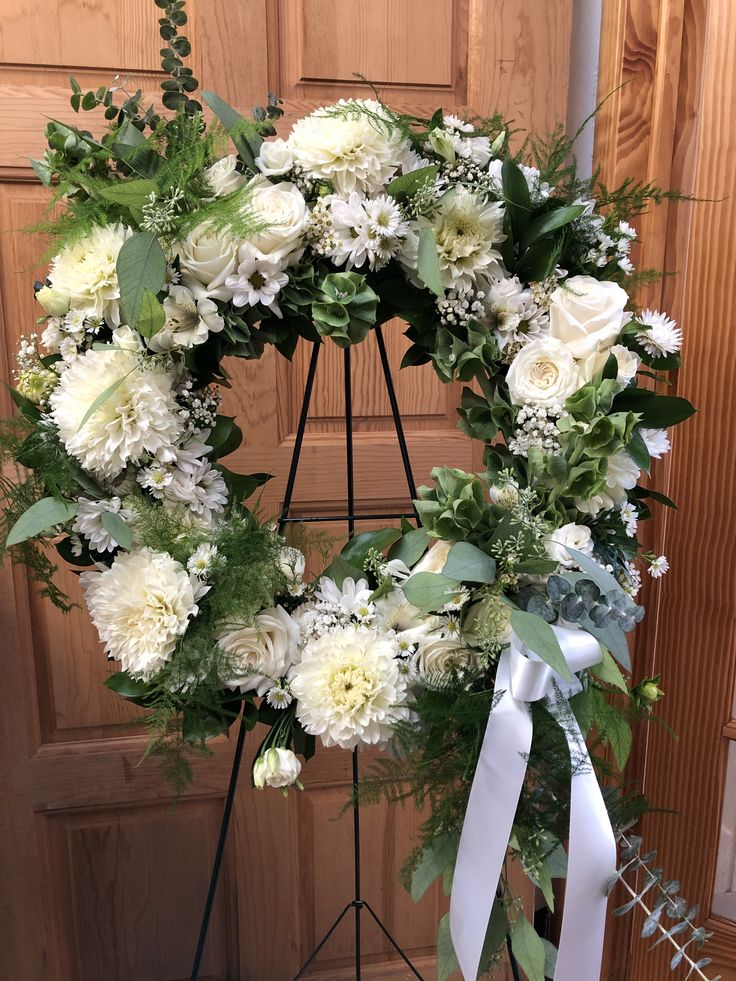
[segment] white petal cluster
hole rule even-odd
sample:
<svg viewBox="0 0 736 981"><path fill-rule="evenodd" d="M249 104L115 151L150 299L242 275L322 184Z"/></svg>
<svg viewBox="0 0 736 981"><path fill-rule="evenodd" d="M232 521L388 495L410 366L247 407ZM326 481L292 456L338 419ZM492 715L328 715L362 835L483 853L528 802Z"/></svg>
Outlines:
<svg viewBox="0 0 736 981"><path fill-rule="evenodd" d="M55 292L68 299L69 305L83 312L86 316L106 321L110 326L118 326L121 322L119 285L117 275L117 259L122 245L133 232L119 223L97 227L85 237L65 248L53 259L48 277Z"/></svg>
<svg viewBox="0 0 736 981"><path fill-rule="evenodd" d="M400 245L408 230L408 226L396 201L388 195L382 194L372 198L367 198L355 192L351 192L346 200L334 195L329 198L332 235L335 243L330 254L336 265L345 265L347 269L362 268L367 264L370 269L381 269L399 252Z"/></svg>
<svg viewBox="0 0 736 981"><path fill-rule="evenodd" d="M102 522L102 516L106 513L114 513L127 524L133 521L134 517L133 512L123 507L120 497L115 496L108 500L92 500L85 497L79 497L77 504L77 513L72 527L73 531L85 537L90 548L101 553L114 551L118 544L105 528Z"/></svg>
<svg viewBox="0 0 736 981"><path fill-rule="evenodd" d="M351 749L361 743L383 745L389 740L397 720L408 718L406 677L400 671L395 640L367 627L347 626L310 641L304 647L300 663L293 668L290 678L291 689L298 700L297 717L307 732L320 737L324 745Z"/></svg>
<svg viewBox="0 0 736 981"><path fill-rule="evenodd" d="M172 446L181 432L182 424L175 399L172 374L159 361L145 361L138 352L112 345L102 350L88 350L66 369L50 398L52 416L66 450L79 461L84 468L104 478L115 478L131 463L138 463L147 455L166 461L173 458ZM99 403L83 425L84 416L98 399Z"/></svg>
<svg viewBox="0 0 736 981"><path fill-rule="evenodd" d="M387 117L384 109L378 102L371 100L341 100L333 106L322 108L296 122L287 141L294 162L313 178L330 183L337 194L346 195L355 190L367 193L379 193L394 176L399 168L406 141Z"/></svg>
<svg viewBox="0 0 736 981"><path fill-rule="evenodd" d="M98 630L110 658L121 662L122 668L136 678L151 679L171 657L179 639L185 632L191 618L198 614L197 598L198 590L184 567L168 554L143 548L136 551L118 554L110 568L103 572L86 572L80 577L91 618Z"/></svg>

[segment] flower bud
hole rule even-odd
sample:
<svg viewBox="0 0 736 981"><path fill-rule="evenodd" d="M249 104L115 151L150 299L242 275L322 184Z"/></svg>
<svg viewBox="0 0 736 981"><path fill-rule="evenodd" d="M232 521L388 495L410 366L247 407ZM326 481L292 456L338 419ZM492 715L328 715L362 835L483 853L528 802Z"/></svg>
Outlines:
<svg viewBox="0 0 736 981"><path fill-rule="evenodd" d="M39 364L20 373L17 384L17 391L24 397L34 404L39 405L45 402L58 383L59 377L54 371L44 368Z"/></svg>
<svg viewBox="0 0 736 981"><path fill-rule="evenodd" d="M659 675L650 678L645 678L630 691L631 697L635 704L641 708L650 711L652 706L663 697L665 693L659 686L661 676Z"/></svg>
<svg viewBox="0 0 736 981"><path fill-rule="evenodd" d="M261 789L267 787L281 788L286 795L286 787L296 784L299 789L303 789L298 777L301 770L301 764L296 755L289 749L271 747L263 755L257 758L253 765L253 783L256 788Z"/></svg>
<svg viewBox="0 0 736 981"><path fill-rule="evenodd" d="M446 130L438 127L429 132L429 142L435 152L441 157L450 163L454 163L456 156L456 151L452 140Z"/></svg>
<svg viewBox="0 0 736 981"><path fill-rule="evenodd" d="M48 315L59 317L63 316L69 311L70 305L69 297L59 290L52 287L44 286L36 292L36 298Z"/></svg>

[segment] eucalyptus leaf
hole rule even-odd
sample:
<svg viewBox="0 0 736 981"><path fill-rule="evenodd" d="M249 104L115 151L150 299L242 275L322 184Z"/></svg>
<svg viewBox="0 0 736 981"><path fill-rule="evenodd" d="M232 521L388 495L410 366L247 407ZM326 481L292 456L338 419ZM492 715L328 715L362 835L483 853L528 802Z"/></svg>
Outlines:
<svg viewBox="0 0 736 981"><path fill-rule="evenodd" d="M512 628L522 642L543 660L556 672L567 680L571 680L571 674L558 640L551 626L539 616L520 610L513 610L511 614L511 624Z"/></svg>
<svg viewBox="0 0 736 981"><path fill-rule="evenodd" d="M166 273L166 258L157 237L151 232L141 230L126 240L120 250L117 260L117 271L122 307L126 322L131 328L136 329L140 315L144 291L149 290L156 295L163 287Z"/></svg>
<svg viewBox="0 0 736 981"><path fill-rule="evenodd" d="M117 512L111 511L103 511L100 518L102 526L121 548L128 550L133 547L133 536L130 528Z"/></svg>
<svg viewBox="0 0 736 981"><path fill-rule="evenodd" d="M443 571L443 575L462 582L482 583L490 585L495 581L496 561L476 546L466 542L457 542L451 546Z"/></svg>
<svg viewBox="0 0 736 981"><path fill-rule="evenodd" d="M6 539L5 546L10 547L21 543L37 536L67 522L76 515L77 509L76 504L56 497L47 497L36 502L21 515L11 528Z"/></svg>
<svg viewBox="0 0 736 981"><path fill-rule="evenodd" d="M403 588L404 595L409 602L421 610L428 612L435 612L442 609L460 589L460 583L456 580L441 574L426 572L421 572L413 575L404 583Z"/></svg>
<svg viewBox="0 0 736 981"><path fill-rule="evenodd" d="M444 287L440 268L436 242L433 230L429 227L423 227L419 234L417 262L417 270L419 277L429 290L438 296L444 296Z"/></svg>
<svg viewBox="0 0 736 981"><path fill-rule="evenodd" d="M420 859L415 868L411 882L411 897L414 902L418 902L435 879L443 873L449 867L453 865L457 855L458 839L456 835L446 834L440 834L432 838L427 846L423 849Z"/></svg>
<svg viewBox="0 0 736 981"><path fill-rule="evenodd" d="M420 559L426 550L429 542L429 537L427 531L421 528L412 528L404 533L391 547L388 553L389 559L397 559L402 561L410 568Z"/></svg>
<svg viewBox="0 0 736 981"><path fill-rule="evenodd" d="M586 573L599 587L604 594L610 591L623 592L622 588L613 575L604 569L593 559L589 556L569 546L566 546L568 552L574 560L576 565Z"/></svg>
<svg viewBox="0 0 736 981"><path fill-rule="evenodd" d="M138 331L143 337L150 338L162 329L166 321L166 316L162 305L154 293L148 289L144 289L141 300L140 311L137 326Z"/></svg>
<svg viewBox="0 0 736 981"><path fill-rule="evenodd" d="M82 429L91 417L115 392L122 384L131 372L127 372L104 389L94 400L90 405L83 416L78 428L78 432Z"/></svg>

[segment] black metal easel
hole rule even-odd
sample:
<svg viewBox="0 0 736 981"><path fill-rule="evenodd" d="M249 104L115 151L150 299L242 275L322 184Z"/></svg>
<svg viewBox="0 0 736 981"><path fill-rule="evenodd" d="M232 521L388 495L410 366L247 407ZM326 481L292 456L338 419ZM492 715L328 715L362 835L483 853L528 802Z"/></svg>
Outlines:
<svg viewBox="0 0 736 981"><path fill-rule="evenodd" d="M308 517L290 517L290 511L321 344L318 340L313 346L279 523L280 531L291 522L324 522L347 521L349 538L354 535L356 521L416 517L416 511L378 514L355 514L351 359L350 346L344 350L344 373L347 498L347 513ZM362 899L359 790L359 763L357 747L352 755L354 872L354 897L344 908L315 949L296 974L293 981L300 979L350 910L355 912L355 981L361 980L361 911L366 910L414 976L422 981L422 977L367 901ZM241 718L223 815L190 981L198 981L200 969L234 801L242 758L246 730ZM374 330L408 488L412 502L417 496L405 434L403 428L381 326L377 324Z"/></svg>

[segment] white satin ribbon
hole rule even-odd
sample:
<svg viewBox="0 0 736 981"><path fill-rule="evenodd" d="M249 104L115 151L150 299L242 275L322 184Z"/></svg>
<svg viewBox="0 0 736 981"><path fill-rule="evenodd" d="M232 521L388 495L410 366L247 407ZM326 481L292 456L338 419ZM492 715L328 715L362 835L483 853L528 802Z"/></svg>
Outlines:
<svg viewBox="0 0 736 981"><path fill-rule="evenodd" d="M529 702L545 698L565 732L572 760L572 774L567 883L555 981L593 981L600 977L607 902L605 887L616 868L616 848L612 828L584 739L566 700L581 688L574 673L601 661L600 645L591 635L579 629L553 626L574 681L568 682L530 651L514 633L510 647L501 654L497 670L493 708L489 717L466 812L453 879L450 909L450 928L454 947L465 981L476 981L485 935L505 857L527 767L527 760L532 740L532 722Z"/></svg>

